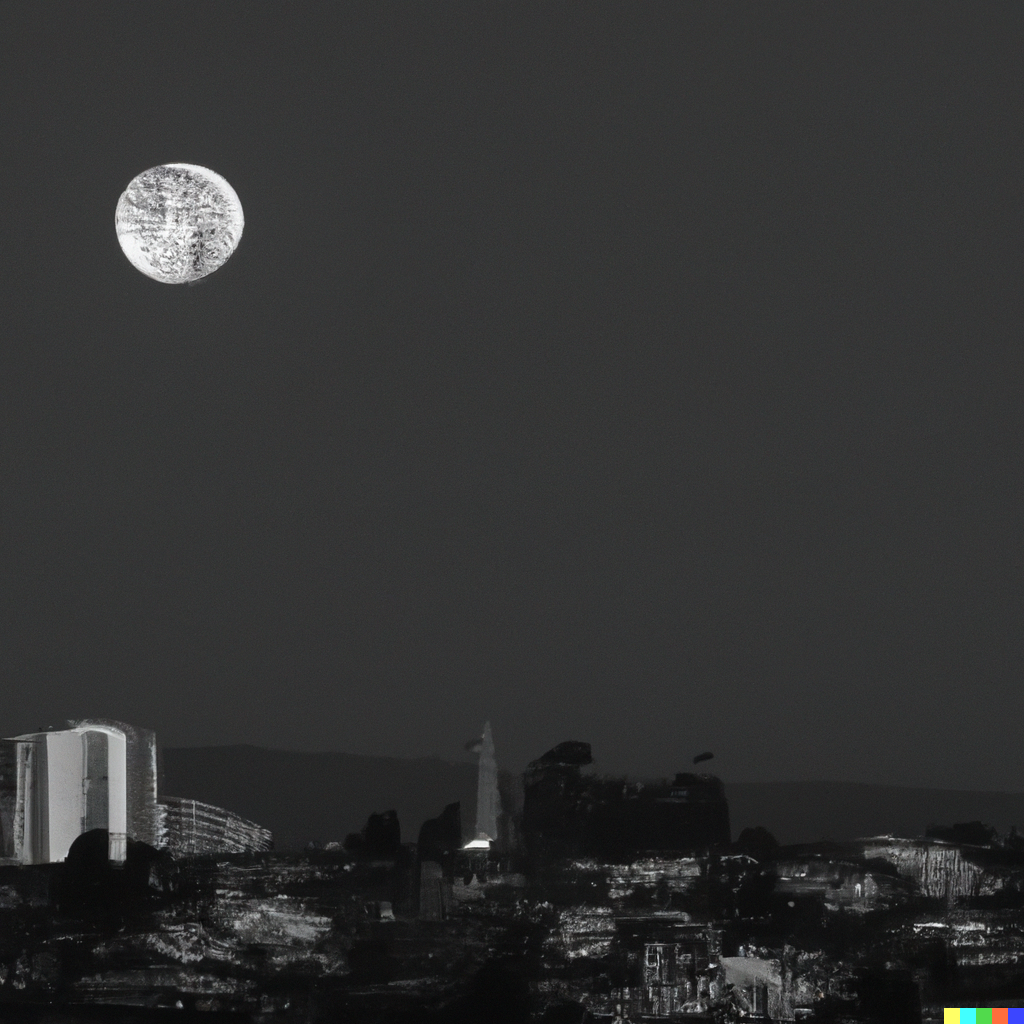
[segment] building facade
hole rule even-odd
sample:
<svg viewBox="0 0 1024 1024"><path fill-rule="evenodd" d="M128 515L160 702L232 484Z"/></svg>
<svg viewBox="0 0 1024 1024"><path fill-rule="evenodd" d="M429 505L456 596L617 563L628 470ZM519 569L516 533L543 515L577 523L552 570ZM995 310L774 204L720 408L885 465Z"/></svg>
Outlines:
<svg viewBox="0 0 1024 1024"><path fill-rule="evenodd" d="M155 732L108 719L70 721L67 729L39 731L0 740L0 865L30 865L64 861L72 844L81 834L98 829L107 831L109 859L116 866L126 862L128 839L180 855L261 851L272 848L271 832L226 810L197 801L173 797L157 798L157 749Z"/></svg>
<svg viewBox="0 0 1024 1024"><path fill-rule="evenodd" d="M50 863L64 860L73 842L84 832L102 828L109 833L109 857L113 863L123 863L126 855L128 830L127 744L125 733L111 724L80 723L68 729L25 734L0 741L0 863L29 864Z"/></svg>
<svg viewBox="0 0 1024 1024"><path fill-rule="evenodd" d="M159 846L175 856L199 856L215 853L239 853L269 851L273 845L272 835L270 831L227 810L193 799L164 796L159 800L160 833Z"/></svg>

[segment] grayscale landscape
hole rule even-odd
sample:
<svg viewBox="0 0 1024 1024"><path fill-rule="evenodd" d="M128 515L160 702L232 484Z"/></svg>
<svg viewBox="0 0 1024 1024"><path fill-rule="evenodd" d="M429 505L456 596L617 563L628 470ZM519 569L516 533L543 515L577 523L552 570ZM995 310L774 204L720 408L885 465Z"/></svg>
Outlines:
<svg viewBox="0 0 1024 1024"><path fill-rule="evenodd" d="M713 1024L931 1024L955 1007L1024 1009L1024 531L1022 297L1024 274L1024 4L950 0L836 4L754 0L585 3L175 0L0 0L0 1024Z"/></svg>

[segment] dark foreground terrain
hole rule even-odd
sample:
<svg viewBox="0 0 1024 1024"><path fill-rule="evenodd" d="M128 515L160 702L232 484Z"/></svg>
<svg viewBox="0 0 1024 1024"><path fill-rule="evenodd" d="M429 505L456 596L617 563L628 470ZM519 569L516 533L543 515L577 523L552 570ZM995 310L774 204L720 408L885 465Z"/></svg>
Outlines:
<svg viewBox="0 0 1024 1024"><path fill-rule="evenodd" d="M60 1024L204 1020L454 1024L611 1021L620 1006L625 1020L733 1020L892 1021L940 1020L942 1005L1019 1005L1024 988L1024 851L982 827L926 838L780 848L766 832L746 831L736 843L692 854L635 856L617 864L592 858L514 865L488 855L461 854L433 870L416 844L368 841L361 848L178 859L133 842L124 869L104 863L105 833L86 833L65 864L0 868L0 1021Z"/></svg>

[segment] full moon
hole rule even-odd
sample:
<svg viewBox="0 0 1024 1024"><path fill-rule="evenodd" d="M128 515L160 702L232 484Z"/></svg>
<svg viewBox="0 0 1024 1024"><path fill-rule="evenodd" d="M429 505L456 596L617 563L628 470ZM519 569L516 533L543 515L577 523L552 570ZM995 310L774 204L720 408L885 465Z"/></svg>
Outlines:
<svg viewBox="0 0 1024 1024"><path fill-rule="evenodd" d="M139 174L131 181L117 203L115 218L116 233L123 252L134 267L154 280L171 284L189 283L206 276L223 266L237 247L244 225L242 208L236 192L222 176L204 167L181 162L154 167Z"/></svg>

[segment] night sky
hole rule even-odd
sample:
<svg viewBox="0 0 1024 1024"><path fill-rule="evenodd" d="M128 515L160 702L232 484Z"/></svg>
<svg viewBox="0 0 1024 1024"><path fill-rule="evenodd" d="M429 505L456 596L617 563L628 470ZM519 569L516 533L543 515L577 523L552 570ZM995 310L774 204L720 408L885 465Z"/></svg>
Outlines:
<svg viewBox="0 0 1024 1024"><path fill-rule="evenodd" d="M517 769L562 739L590 740L599 770L666 775L705 749L726 781L817 779L1024 790L1024 588L1022 432L1022 56L1024 5L1009 3L361 3L0 1L0 735L100 714L155 729L164 746L230 744L458 759L489 718L500 763ZM167 161L206 165L230 181L245 208L245 236L228 264L196 286L161 285L132 268L115 240L114 206L134 175Z"/></svg>

